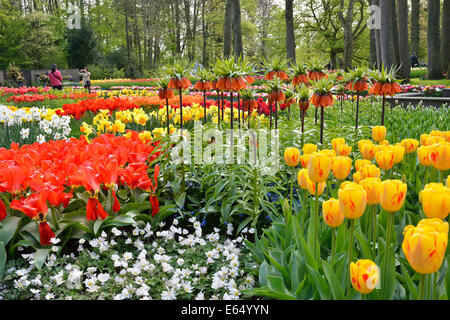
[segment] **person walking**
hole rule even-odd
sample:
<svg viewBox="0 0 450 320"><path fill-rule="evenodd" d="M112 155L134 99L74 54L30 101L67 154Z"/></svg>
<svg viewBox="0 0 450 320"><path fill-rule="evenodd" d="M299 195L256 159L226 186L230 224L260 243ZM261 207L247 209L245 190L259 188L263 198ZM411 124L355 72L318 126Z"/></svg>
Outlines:
<svg viewBox="0 0 450 320"><path fill-rule="evenodd" d="M48 74L51 86L51 87L55 89L62 90L62 77L61 72L57 69L56 64L54 64L51 66L51 70Z"/></svg>
<svg viewBox="0 0 450 320"><path fill-rule="evenodd" d="M89 93L91 93L91 83L90 78L91 74L88 70L86 66L85 68L80 70L79 74L82 79L82 83L84 88L88 90Z"/></svg>
<svg viewBox="0 0 450 320"><path fill-rule="evenodd" d="M418 58L416 54L416 52L413 52L411 56L410 55L411 63L411 67L418 67L420 66Z"/></svg>

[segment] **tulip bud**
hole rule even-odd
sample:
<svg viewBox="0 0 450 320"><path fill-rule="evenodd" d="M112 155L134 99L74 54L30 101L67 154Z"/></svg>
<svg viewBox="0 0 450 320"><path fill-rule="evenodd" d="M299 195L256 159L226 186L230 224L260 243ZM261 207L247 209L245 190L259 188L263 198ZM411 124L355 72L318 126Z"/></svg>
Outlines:
<svg viewBox="0 0 450 320"><path fill-rule="evenodd" d="M344 216L340 210L339 204L339 200L332 198L322 203L322 212L325 223L331 227L336 227L340 226L343 222L344 218Z"/></svg>
<svg viewBox="0 0 450 320"><path fill-rule="evenodd" d="M351 281L353 288L359 292L364 294L368 294L373 291L376 287L379 281L380 276L379 269L375 263L370 260L365 259L359 260L355 263L351 262L350 267L350 275Z"/></svg>
<svg viewBox="0 0 450 320"><path fill-rule="evenodd" d="M439 143L431 145L430 160L433 167L441 171L445 171L450 169L450 143L444 142L440 143Z"/></svg>
<svg viewBox="0 0 450 320"><path fill-rule="evenodd" d="M381 181L379 178L374 178L370 177L368 178L364 178L366 179L360 181L359 184L363 186L364 189L367 193L367 203L370 205L375 205L379 204L380 199Z"/></svg>
<svg viewBox="0 0 450 320"><path fill-rule="evenodd" d="M417 150L417 155L420 163L424 166L431 166L430 153L431 155L431 147L429 146L420 146Z"/></svg>
<svg viewBox="0 0 450 320"><path fill-rule="evenodd" d="M385 139L386 135L386 127L382 126L374 126L372 129L372 139L377 142L383 141Z"/></svg>
<svg viewBox="0 0 450 320"><path fill-rule="evenodd" d="M327 180L331 167L332 162L332 158L329 154L320 152L315 152L311 154L308 166L308 177L314 182L324 182Z"/></svg>
<svg viewBox="0 0 450 320"><path fill-rule="evenodd" d="M353 179L355 183L359 183L362 179L361 174L361 172L357 171L357 172L353 174Z"/></svg>
<svg viewBox="0 0 450 320"><path fill-rule="evenodd" d="M443 220L449 215L450 211L450 188L446 187L440 183L430 183L425 186L424 190L420 191L419 196L419 200L422 204L424 212L427 218L438 218Z"/></svg>
<svg viewBox="0 0 450 320"><path fill-rule="evenodd" d="M380 176L380 169L374 165L372 164L368 165L367 165L361 168L360 168L359 172L361 173L361 179L365 179L369 177L374 178L379 178Z"/></svg>
<svg viewBox="0 0 450 320"><path fill-rule="evenodd" d="M300 169L297 176L297 180L299 185L302 189L307 189L308 169Z"/></svg>
<svg viewBox="0 0 450 320"><path fill-rule="evenodd" d="M351 152L352 148L349 146L345 144L339 144L341 145L337 145L336 152L337 155L340 156L349 156Z"/></svg>
<svg viewBox="0 0 450 320"><path fill-rule="evenodd" d="M375 157L376 146L372 144L374 143L364 143L366 144L362 144L360 151L361 154L363 158L367 160L371 160Z"/></svg>
<svg viewBox="0 0 450 320"><path fill-rule="evenodd" d="M394 163L394 152L390 150L383 150L385 151L380 151L376 153L375 158L378 165L381 169L385 170L389 170L393 167Z"/></svg>
<svg viewBox="0 0 450 320"><path fill-rule="evenodd" d="M337 148L338 145L345 144L345 139L343 138L334 138L336 139L332 139L331 144L334 150L337 152L336 148Z"/></svg>
<svg viewBox="0 0 450 320"><path fill-rule="evenodd" d="M367 193L361 185L354 183L346 184L344 188L341 187L338 192L338 195L340 208L346 218L351 219L356 219L362 216L365 210L367 203Z"/></svg>
<svg viewBox="0 0 450 320"><path fill-rule="evenodd" d="M284 153L284 158L286 162L286 164L290 167L295 167L299 164L300 158L299 160L300 154L300 153L299 149L295 148L287 148Z"/></svg>
<svg viewBox="0 0 450 320"><path fill-rule="evenodd" d="M300 156L300 162L303 168L308 168L309 161L310 155L311 154L304 154Z"/></svg>
<svg viewBox="0 0 450 320"><path fill-rule="evenodd" d="M399 180L386 180L381 183L380 194L380 204L383 209L389 212L396 212L400 210L403 204L406 197L407 189L407 185Z"/></svg>
<svg viewBox="0 0 450 320"><path fill-rule="evenodd" d="M438 219L422 219L416 227L410 225L406 226L403 233L404 237L402 247L404 253L409 263L416 272L423 274L430 274L438 271L442 264L447 246L448 242L448 231L449 227L448 223Z"/></svg>
<svg viewBox="0 0 450 320"><path fill-rule="evenodd" d="M408 154L412 153L417 150L417 149L419 145L419 141L415 139L404 139L401 141L401 145L405 148L405 153Z"/></svg>
<svg viewBox="0 0 450 320"><path fill-rule="evenodd" d="M317 151L317 145L308 143L304 145L302 149L303 154L310 154Z"/></svg>
<svg viewBox="0 0 450 320"><path fill-rule="evenodd" d="M337 179L342 180L343 180L348 177L349 173L350 174L352 162L351 158L349 157L338 156L333 159L332 165L332 169L333 173Z"/></svg>
<svg viewBox="0 0 450 320"><path fill-rule="evenodd" d="M357 159L355 162L355 167L356 171L358 171L363 167L366 165L370 165L373 163L369 160L365 160L367 159L361 160L363 159Z"/></svg>

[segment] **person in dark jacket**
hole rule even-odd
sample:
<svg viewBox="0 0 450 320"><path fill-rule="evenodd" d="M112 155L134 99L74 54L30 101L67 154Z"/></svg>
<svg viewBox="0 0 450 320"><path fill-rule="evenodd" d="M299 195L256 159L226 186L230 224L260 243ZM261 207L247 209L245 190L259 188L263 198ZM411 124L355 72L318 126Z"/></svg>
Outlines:
<svg viewBox="0 0 450 320"><path fill-rule="evenodd" d="M419 62L418 58L416 54L416 52L413 52L410 58L411 60L411 67L419 67Z"/></svg>

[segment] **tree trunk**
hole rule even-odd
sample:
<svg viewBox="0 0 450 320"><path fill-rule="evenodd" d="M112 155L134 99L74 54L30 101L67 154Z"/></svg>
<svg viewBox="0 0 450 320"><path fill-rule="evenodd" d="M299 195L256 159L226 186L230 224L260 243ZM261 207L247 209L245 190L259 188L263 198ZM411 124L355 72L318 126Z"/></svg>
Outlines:
<svg viewBox="0 0 450 320"><path fill-rule="evenodd" d="M208 65L207 46L207 34L205 16L205 4L206 0L202 0L202 35L203 39L202 56L202 62L205 67Z"/></svg>
<svg viewBox="0 0 450 320"><path fill-rule="evenodd" d="M232 21L233 37L233 43L234 55L236 59L239 57L243 57L242 31L241 28L241 17L240 0L233 0L232 3L232 10L233 14L232 17L233 23Z"/></svg>
<svg viewBox="0 0 450 320"><path fill-rule="evenodd" d="M418 58L420 57L419 53L420 35L420 25L419 21L420 17L420 0L411 0L411 50L413 54L415 52Z"/></svg>
<svg viewBox="0 0 450 320"><path fill-rule="evenodd" d="M223 54L225 58L229 58L231 54L232 40L232 1L234 0L227 0L226 3L225 15L224 34L224 39Z"/></svg>
<svg viewBox="0 0 450 320"><path fill-rule="evenodd" d="M143 69L142 53L140 36L139 29L137 14L137 9L136 11L137 4L136 0L134 2L134 18L136 37L136 42L138 47L139 61L139 69L141 77L142 77L144 72Z"/></svg>
<svg viewBox="0 0 450 320"><path fill-rule="evenodd" d="M181 54L181 37L180 18L180 12L179 1L181 0L176 0L174 1L175 11L175 29L176 47L175 51L177 54Z"/></svg>
<svg viewBox="0 0 450 320"><path fill-rule="evenodd" d="M428 79L438 79L442 78L441 68L440 45L440 24L438 23L440 18L440 0L428 0L428 22L427 33L428 55Z"/></svg>
<svg viewBox="0 0 450 320"><path fill-rule="evenodd" d="M129 32L128 15L128 0L124 0L125 10L125 19L126 37L126 42L128 59L130 60L131 56L131 40L129 36Z"/></svg>
<svg viewBox="0 0 450 320"><path fill-rule="evenodd" d="M381 23L380 37L381 51L381 61L385 68L389 69L393 67L396 63L395 58L395 52L394 35L393 30L394 26L392 13L394 2L391 0L379 0L380 5Z"/></svg>
<svg viewBox="0 0 450 320"><path fill-rule="evenodd" d="M377 33L378 29L372 28L370 30L370 64L371 68L373 68L378 67L380 59L379 58L379 41L378 43L376 42L380 39L377 39ZM379 4L378 0L370 0L370 6L378 6Z"/></svg>
<svg viewBox="0 0 450 320"><path fill-rule="evenodd" d="M402 79L409 81L410 77L410 71L411 65L409 52L408 29L408 5L407 0L397 0L397 10L398 18L397 20L398 24L399 42L398 47L399 45L400 63L400 67L399 74Z"/></svg>
<svg viewBox="0 0 450 320"><path fill-rule="evenodd" d="M343 59L344 69L352 69L352 61L354 44L353 31L352 27L353 25L354 4L355 0L349 0L349 3L347 9L346 17L344 21L344 46Z"/></svg>
<svg viewBox="0 0 450 320"><path fill-rule="evenodd" d="M444 0L443 6L442 21L442 46L441 50L442 62L442 68L443 72L447 73L448 78L450 76L447 71L449 67L450 63L450 0Z"/></svg>
<svg viewBox="0 0 450 320"><path fill-rule="evenodd" d="M392 0L393 4L393 10L391 11L393 22L393 33L394 39L395 59L395 65L398 67L400 63L400 59L399 42L399 36L397 18L397 8L396 4L397 0Z"/></svg>
<svg viewBox="0 0 450 320"><path fill-rule="evenodd" d="M293 8L293 0L286 0L285 3L286 8L285 9L286 31L286 44L287 58L289 62L289 66L290 65L296 64L295 41L294 25Z"/></svg>

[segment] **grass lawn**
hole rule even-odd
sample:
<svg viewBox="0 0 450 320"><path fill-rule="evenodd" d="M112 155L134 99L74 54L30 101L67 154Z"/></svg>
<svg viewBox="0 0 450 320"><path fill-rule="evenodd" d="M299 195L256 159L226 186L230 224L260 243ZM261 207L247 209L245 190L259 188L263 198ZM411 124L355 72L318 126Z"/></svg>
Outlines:
<svg viewBox="0 0 450 320"><path fill-rule="evenodd" d="M410 80L410 84L415 85L421 84L422 85L445 85L446 87L450 87L450 79L431 80L423 80L419 78L413 78Z"/></svg>

